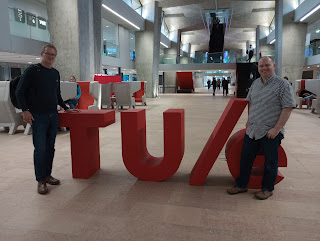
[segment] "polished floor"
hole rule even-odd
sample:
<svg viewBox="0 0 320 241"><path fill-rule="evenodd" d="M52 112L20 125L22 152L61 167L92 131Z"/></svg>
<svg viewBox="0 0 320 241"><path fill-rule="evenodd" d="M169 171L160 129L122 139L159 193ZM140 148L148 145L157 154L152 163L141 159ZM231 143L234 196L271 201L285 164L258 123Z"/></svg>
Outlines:
<svg viewBox="0 0 320 241"><path fill-rule="evenodd" d="M71 173L70 141L68 132L59 132L56 142L56 154L54 162L53 176L61 179L62 184L58 186L49 186L50 193L44 196L37 194L33 166L33 149L31 136L24 136L21 128L16 135L9 136L4 130L0 129L0 241L18 240L43 241L55 240L59 241L70 240L158 241L231 240L243 241L256 240L282 240L295 241L320 240L320 118L305 109L295 109L287 124L285 138L282 143L288 157L288 167L280 169L286 178L277 185L273 196L264 201L256 200L253 195L255 191L250 189L248 193L231 196L226 193L226 188L234 183L229 172L223 149L203 186L192 186L188 185L189 175L203 148L230 98L222 96L222 89L215 97L205 89L198 89L196 94L168 94L156 99L147 99L147 144L150 153L155 156L163 156L163 124L162 113L169 108L185 108L185 154L179 169L174 176L164 182L147 182L138 180L127 171L122 161L120 123L120 114L116 112L116 123L100 130L101 170L88 180L73 179ZM244 128L247 115L245 110L233 132ZM137 109L145 108L137 105Z"/></svg>

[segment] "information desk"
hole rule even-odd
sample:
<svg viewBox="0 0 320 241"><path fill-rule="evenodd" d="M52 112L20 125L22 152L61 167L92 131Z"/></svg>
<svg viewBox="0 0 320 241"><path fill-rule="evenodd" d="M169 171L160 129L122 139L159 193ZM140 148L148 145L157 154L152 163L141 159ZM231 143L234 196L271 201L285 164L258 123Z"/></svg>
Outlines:
<svg viewBox="0 0 320 241"><path fill-rule="evenodd" d="M72 170L73 178L82 178L86 179L91 177L94 173L100 169L100 159L99 136L99 127L105 127L114 123L115 123L115 111L111 110L81 110L81 112L75 113L69 113L62 111L59 112L59 127L69 127L70 129L71 154L72 160Z"/></svg>

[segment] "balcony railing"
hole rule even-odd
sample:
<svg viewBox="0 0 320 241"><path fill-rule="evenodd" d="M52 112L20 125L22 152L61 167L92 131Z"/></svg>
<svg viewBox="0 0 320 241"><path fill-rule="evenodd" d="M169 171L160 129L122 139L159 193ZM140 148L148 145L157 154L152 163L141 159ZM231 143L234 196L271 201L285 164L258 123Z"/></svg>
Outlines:
<svg viewBox="0 0 320 241"><path fill-rule="evenodd" d="M216 53L197 53L194 55L192 55L192 58L184 57L179 57L178 59L177 55L171 54L164 54L160 55L160 64L179 64L200 63L229 63L244 62L240 56L236 58L235 54L231 52L232 53L228 54L225 52L220 52Z"/></svg>
<svg viewBox="0 0 320 241"><path fill-rule="evenodd" d="M316 55L320 54L320 41L316 41L305 47L305 58L306 58Z"/></svg>

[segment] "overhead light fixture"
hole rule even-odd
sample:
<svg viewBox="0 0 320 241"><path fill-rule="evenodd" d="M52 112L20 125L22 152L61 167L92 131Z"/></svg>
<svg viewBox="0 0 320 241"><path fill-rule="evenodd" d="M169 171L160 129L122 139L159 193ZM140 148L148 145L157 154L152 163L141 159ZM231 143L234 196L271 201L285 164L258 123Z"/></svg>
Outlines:
<svg viewBox="0 0 320 241"><path fill-rule="evenodd" d="M32 62L28 62L28 64L32 64Z"/></svg>
<svg viewBox="0 0 320 241"><path fill-rule="evenodd" d="M167 48L168 48L168 46L161 42L160 43L160 44Z"/></svg>
<svg viewBox="0 0 320 241"><path fill-rule="evenodd" d="M320 67L318 64L317 67Z"/></svg>
<svg viewBox="0 0 320 241"><path fill-rule="evenodd" d="M140 30L140 28L125 18L113 10L108 7L104 4L102 4L103 7L114 14L122 19L137 29Z"/></svg>
<svg viewBox="0 0 320 241"><path fill-rule="evenodd" d="M35 59L40 60L40 58L38 57Z"/></svg>
<svg viewBox="0 0 320 241"><path fill-rule="evenodd" d="M273 39L270 43L271 44L273 44L276 40L277 39Z"/></svg>
<svg viewBox="0 0 320 241"><path fill-rule="evenodd" d="M300 23L301 22L303 21L315 12L319 9L320 9L320 5L319 5L316 7L308 13L306 15L300 19Z"/></svg>
<svg viewBox="0 0 320 241"><path fill-rule="evenodd" d="M320 33L320 29L318 29L317 28L316 33Z"/></svg>
<svg viewBox="0 0 320 241"><path fill-rule="evenodd" d="M105 26L108 28L110 26Z"/></svg>

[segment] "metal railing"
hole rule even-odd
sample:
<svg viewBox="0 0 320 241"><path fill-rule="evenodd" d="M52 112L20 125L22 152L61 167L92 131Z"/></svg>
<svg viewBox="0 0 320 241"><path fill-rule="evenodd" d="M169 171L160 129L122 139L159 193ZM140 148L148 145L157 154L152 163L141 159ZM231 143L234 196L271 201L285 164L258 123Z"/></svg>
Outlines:
<svg viewBox="0 0 320 241"><path fill-rule="evenodd" d="M316 41L314 42L309 45L305 46L305 53L304 57L306 58L316 55L320 54L320 41Z"/></svg>

